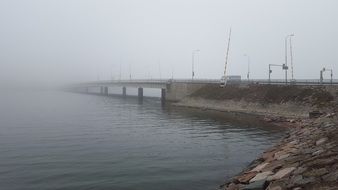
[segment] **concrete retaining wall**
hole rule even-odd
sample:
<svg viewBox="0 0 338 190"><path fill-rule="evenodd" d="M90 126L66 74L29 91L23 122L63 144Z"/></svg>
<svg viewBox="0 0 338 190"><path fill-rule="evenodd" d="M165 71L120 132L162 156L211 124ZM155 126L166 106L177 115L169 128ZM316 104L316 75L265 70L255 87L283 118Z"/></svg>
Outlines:
<svg viewBox="0 0 338 190"><path fill-rule="evenodd" d="M180 101L193 93L197 90L205 86L206 84L187 83L172 83L167 85L167 89L166 98L167 101L171 101L175 102Z"/></svg>

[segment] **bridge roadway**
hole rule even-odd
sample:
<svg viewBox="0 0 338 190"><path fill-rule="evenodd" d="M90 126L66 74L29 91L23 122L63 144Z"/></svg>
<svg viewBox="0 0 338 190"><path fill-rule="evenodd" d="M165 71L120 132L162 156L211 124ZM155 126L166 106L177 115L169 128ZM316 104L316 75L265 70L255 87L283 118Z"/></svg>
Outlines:
<svg viewBox="0 0 338 190"><path fill-rule="evenodd" d="M102 95L108 95L109 87L122 87L122 96L125 97L127 96L126 92L126 88L138 88L138 95L139 101L143 101L143 88L152 88L161 89L161 99L164 104L166 100L177 101L192 93L203 86L209 84L220 84L220 80L214 79L193 79L195 80L183 79L140 79L138 80L116 80L96 81L83 83L72 85L71 90L84 93L89 93L91 88L99 88ZM338 85L338 80L326 80L322 81L314 79L303 79L301 80L297 80L292 82L288 81L287 85L312 86L317 86L321 85L325 86L330 85ZM242 80L240 81L231 81L227 82L243 86L252 84L273 85L286 85L285 80Z"/></svg>

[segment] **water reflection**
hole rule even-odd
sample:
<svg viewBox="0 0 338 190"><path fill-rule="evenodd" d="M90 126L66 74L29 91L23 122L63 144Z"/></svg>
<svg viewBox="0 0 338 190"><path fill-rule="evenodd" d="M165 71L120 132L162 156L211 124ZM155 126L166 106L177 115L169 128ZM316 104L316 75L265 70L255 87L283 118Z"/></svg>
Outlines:
<svg viewBox="0 0 338 190"><path fill-rule="evenodd" d="M121 98L64 93L51 93L46 92L31 94L12 94L8 97L0 97L0 103L6 106L0 107L0 143L0 183L2 188L7 189L151 189L215 189L224 179L237 173L264 149L268 147L282 135L282 129L267 127L254 122L254 118L247 116L239 121L233 122L239 117L209 112L187 109L169 107L161 107L160 99L151 99L145 98L142 105L138 104L137 98Z"/></svg>

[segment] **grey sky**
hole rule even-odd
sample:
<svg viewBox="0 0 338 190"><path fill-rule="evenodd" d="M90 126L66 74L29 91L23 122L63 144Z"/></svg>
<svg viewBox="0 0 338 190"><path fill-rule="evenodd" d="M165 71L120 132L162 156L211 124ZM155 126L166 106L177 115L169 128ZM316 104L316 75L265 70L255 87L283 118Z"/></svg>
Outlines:
<svg viewBox="0 0 338 190"><path fill-rule="evenodd" d="M191 54L193 49L200 49L199 60L195 67L197 78L220 78L223 71L228 31L232 26L232 34L228 74L239 74L245 77L247 70L247 59L244 54L251 55L251 78L267 78L268 63L280 64L284 63L284 39L287 34L293 33L295 73L295 78L319 78L319 71L323 66L338 69L337 55L338 51L338 0L332 0L178 0L64 0L0 0L0 79L2 83L14 81L24 81L28 82L43 81L47 83L96 80L98 75L103 79L118 78L120 63L122 67L122 78L129 78L129 71L131 67L132 78L160 78L159 70L163 78L169 78L174 71L174 78L191 78ZM274 69L272 78L280 78L284 76L282 70Z"/></svg>

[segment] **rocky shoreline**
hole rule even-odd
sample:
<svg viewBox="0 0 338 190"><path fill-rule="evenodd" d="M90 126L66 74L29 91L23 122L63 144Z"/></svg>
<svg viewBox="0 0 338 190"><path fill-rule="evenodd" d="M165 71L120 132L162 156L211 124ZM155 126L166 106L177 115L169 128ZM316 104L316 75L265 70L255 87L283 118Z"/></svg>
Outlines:
<svg viewBox="0 0 338 190"><path fill-rule="evenodd" d="M331 112L319 112L316 118L302 117L298 118L294 117L289 118L286 116L276 116L276 114L271 114L264 117L260 114L256 115L266 122L272 125L286 127L290 130L286 131L286 136L278 143L263 153L260 157L256 159L245 169L226 183L221 186L220 189L227 190L303 190L311 189L316 190L338 190L338 117L335 109L331 109ZM173 104L174 106L196 108L205 111L211 110L224 112L224 110L210 107L206 108L201 103L199 106L181 103ZM228 109L227 112L233 112Z"/></svg>
<svg viewBox="0 0 338 190"><path fill-rule="evenodd" d="M309 189L318 190L331 190L338 189L338 89L334 87L330 88L320 87L278 86L270 85L254 85L246 87L231 86L224 88L209 85L202 88L180 101L173 104L175 106L189 107L200 109L205 111L210 110L225 112L234 112L254 114L264 118L263 120L273 125L286 127L289 129L284 138L278 143L271 148L267 150L240 173L224 184L219 188L225 190L305 190Z"/></svg>
<svg viewBox="0 0 338 190"><path fill-rule="evenodd" d="M286 137L279 143L263 153L260 157L251 163L244 171L222 186L221 189L230 190L256 190L260 189L275 190L279 190L290 189L294 190L311 189L315 190L326 189L338 189L338 135L337 118L334 113L315 119L303 119L299 121L295 127L291 128Z"/></svg>

